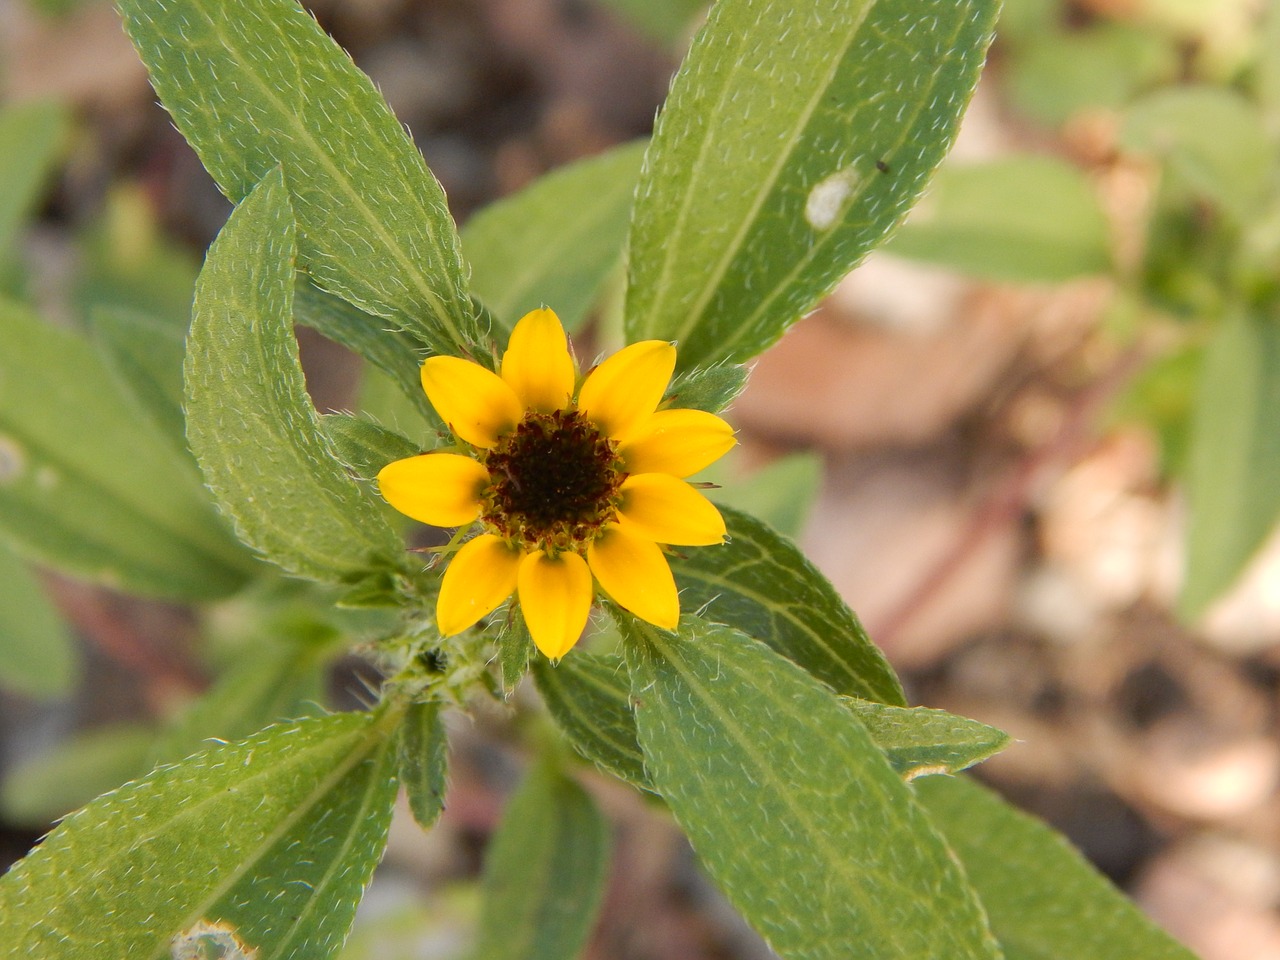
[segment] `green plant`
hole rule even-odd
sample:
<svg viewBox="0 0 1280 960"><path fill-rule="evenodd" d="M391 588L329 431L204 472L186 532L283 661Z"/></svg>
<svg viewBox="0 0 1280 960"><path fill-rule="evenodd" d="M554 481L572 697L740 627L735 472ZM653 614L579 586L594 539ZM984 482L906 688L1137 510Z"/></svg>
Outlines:
<svg viewBox="0 0 1280 960"><path fill-rule="evenodd" d="M591 639L555 664L534 654L518 606L443 637L434 617L442 572L404 550L399 527L368 482L389 464L432 450L485 448L489 438L442 424L418 384L424 359L460 357L494 368L512 321L554 290L572 328L626 251L625 340L679 342L668 399L680 408L720 412L743 386L744 364L770 345L896 225L949 147L989 43L996 9L990 1L721 0L693 45L643 158L633 146L571 168L492 208L459 238L438 184L374 88L301 8L285 0L123 0L126 25L168 110L236 208L209 252L197 284L181 389L174 330L127 315L103 314L94 344L46 325L16 303L0 305L0 426L10 457L0 494L0 528L25 556L129 591L196 602L236 596L259 631L282 640L229 673L153 751L160 766L73 814L0 881L0 940L10 956L320 958L337 952L382 849L398 783L424 829L439 817L446 776L442 710L505 694L530 669L561 737L583 758L664 802L735 906L784 958L1187 957L1058 839L966 780L944 777L997 752L1008 738L984 724L906 704L898 680L846 605L791 541L751 515L721 503L728 543L691 548L671 563L683 613L672 631L603 598ZM608 857L607 828L575 777L573 756L546 741L493 845L478 944L484 957L573 957L589 929ZM292 329L304 322L358 353L401 391L394 427L360 415L318 416L306 393ZM298 717L322 662L358 637L386 676L369 711ZM600 226L561 246L555 211L598 215ZM178 443L179 407L199 470ZM188 752L210 734L231 741Z"/></svg>

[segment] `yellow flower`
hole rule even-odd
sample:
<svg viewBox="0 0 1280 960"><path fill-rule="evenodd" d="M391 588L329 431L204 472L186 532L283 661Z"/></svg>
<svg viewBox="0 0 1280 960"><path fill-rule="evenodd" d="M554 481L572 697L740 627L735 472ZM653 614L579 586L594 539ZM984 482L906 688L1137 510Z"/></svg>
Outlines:
<svg viewBox="0 0 1280 960"><path fill-rule="evenodd" d="M431 453L390 463L377 475L381 493L400 513L441 528L476 525L479 531L454 554L442 580L437 606L438 627L448 637L470 627L515 593L535 645L552 660L562 657L577 641L587 622L596 583L617 605L662 628L674 629L679 617L679 596L661 545L708 545L723 542L726 527L716 507L684 479L719 458L735 444L732 428L715 414L689 409L658 409L675 366L675 346L663 341L636 342L603 361L578 385L577 369L562 326L554 312L545 308L529 312L514 328L498 374L463 358L440 356L425 360L420 376L427 396L467 453Z"/></svg>

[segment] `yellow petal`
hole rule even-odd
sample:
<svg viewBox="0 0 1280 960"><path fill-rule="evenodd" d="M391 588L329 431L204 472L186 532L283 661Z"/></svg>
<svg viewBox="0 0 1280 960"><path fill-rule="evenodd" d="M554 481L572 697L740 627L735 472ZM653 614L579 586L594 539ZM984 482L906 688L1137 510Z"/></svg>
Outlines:
<svg viewBox="0 0 1280 960"><path fill-rule="evenodd" d="M702 469L721 457L736 444L732 427L718 416L704 411L688 409L659 410L646 420L619 449L626 470L633 474L654 472L686 477Z"/></svg>
<svg viewBox="0 0 1280 960"><path fill-rule="evenodd" d="M490 478L486 467L469 457L456 454L432 453L391 462L378 473L377 480L381 494L395 509L418 521L435 526L448 527L462 526L477 519L480 513L480 495Z"/></svg>
<svg viewBox="0 0 1280 960"><path fill-rule="evenodd" d="M604 591L619 605L642 619L667 630L674 630L679 621L679 597L669 565L661 550L654 542L631 533L615 525L608 525L600 537L588 546L587 560L591 571Z"/></svg>
<svg viewBox="0 0 1280 960"><path fill-rule="evenodd" d="M647 473L630 476L620 487L621 503L619 510L624 528L663 544L690 545L706 545L722 543L726 532L723 519L714 505L688 483L667 474Z"/></svg>
<svg viewBox="0 0 1280 960"><path fill-rule="evenodd" d="M497 375L475 363L458 357L436 356L424 361L421 371L421 381L428 398L445 423L462 439L478 447L489 448L495 445L499 436L513 429L523 415L523 408L514 391Z"/></svg>
<svg viewBox="0 0 1280 960"><path fill-rule="evenodd" d="M554 559L538 550L524 557L518 572L518 590L521 608L533 641L540 651L550 659L557 660L576 644L587 622L593 595L591 573L583 558L574 553L562 553Z"/></svg>
<svg viewBox="0 0 1280 960"><path fill-rule="evenodd" d="M674 346L665 341L651 340L636 343L626 347L602 362L586 378L579 395L578 408L611 438L621 440L653 413L664 394L674 369L676 354Z"/></svg>
<svg viewBox="0 0 1280 960"><path fill-rule="evenodd" d="M482 534L463 545L451 560L442 580L437 605L437 624L442 635L448 637L461 632L492 611L516 590L518 569L524 552L508 546L501 538L491 534Z"/></svg>
<svg viewBox="0 0 1280 960"><path fill-rule="evenodd" d="M568 407L574 387L576 372L563 327L556 314L551 309L541 308L525 315L514 327L501 363L501 377L509 385L526 408L547 412Z"/></svg>

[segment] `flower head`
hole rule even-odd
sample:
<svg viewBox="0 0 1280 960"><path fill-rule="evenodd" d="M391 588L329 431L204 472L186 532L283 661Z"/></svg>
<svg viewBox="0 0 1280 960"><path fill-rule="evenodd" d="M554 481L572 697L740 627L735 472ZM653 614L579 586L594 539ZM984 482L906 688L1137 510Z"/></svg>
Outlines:
<svg viewBox="0 0 1280 960"><path fill-rule="evenodd" d="M382 469L377 478L382 495L399 511L421 522L444 527L475 527L477 532L454 553L443 578L437 604L437 626L446 637L469 628L515 593L535 645L549 658L558 659L574 645L585 626L597 585L618 605L656 626L673 630L679 618L679 597L662 545L708 545L722 542L726 527L716 507L684 479L719 458L736 443L731 426L714 414L692 409L658 409L675 366L675 346L663 341L636 342L603 361L581 381L560 320L545 307L527 314L514 328L498 374L461 357L437 356L423 362L422 381L427 397L459 440L461 453L437 452L395 461Z"/></svg>

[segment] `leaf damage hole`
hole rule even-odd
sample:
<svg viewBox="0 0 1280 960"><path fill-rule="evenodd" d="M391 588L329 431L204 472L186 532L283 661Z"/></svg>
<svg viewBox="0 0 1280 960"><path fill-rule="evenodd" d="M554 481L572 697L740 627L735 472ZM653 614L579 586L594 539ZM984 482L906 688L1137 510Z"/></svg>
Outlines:
<svg viewBox="0 0 1280 960"><path fill-rule="evenodd" d="M211 922L202 919L186 931L175 935L171 941L171 960L255 960L258 954L257 950L246 945L236 936L235 927L222 921Z"/></svg>
<svg viewBox="0 0 1280 960"><path fill-rule="evenodd" d="M852 164L829 175L811 189L806 199L804 214L806 221L814 230L827 230L839 220L853 195L854 189L861 178Z"/></svg>

